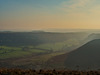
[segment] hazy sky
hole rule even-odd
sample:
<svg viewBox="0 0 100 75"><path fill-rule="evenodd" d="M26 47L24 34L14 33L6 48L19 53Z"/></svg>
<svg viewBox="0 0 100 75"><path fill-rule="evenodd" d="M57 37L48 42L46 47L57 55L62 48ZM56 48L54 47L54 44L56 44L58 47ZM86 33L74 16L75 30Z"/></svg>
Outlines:
<svg viewBox="0 0 100 75"><path fill-rule="evenodd" d="M78 29L76 28L85 29L100 29L100 0L0 0L0 30L26 30L43 29L51 29L55 28L60 29Z"/></svg>

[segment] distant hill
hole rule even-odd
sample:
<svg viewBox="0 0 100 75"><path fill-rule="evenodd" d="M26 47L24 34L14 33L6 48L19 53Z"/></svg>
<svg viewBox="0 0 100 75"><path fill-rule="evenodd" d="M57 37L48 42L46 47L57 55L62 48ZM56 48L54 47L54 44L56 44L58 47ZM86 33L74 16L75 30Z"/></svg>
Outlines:
<svg viewBox="0 0 100 75"><path fill-rule="evenodd" d="M74 51L73 51L69 53L65 62L66 69L67 68L75 69L75 67L79 67L80 69L84 69L88 68L93 69L100 69L100 39L96 39L96 40L91 41L79 48Z"/></svg>
<svg viewBox="0 0 100 75"><path fill-rule="evenodd" d="M31 46L29 45L36 46L42 44L52 43L61 42L65 41L71 38L72 39L76 39L81 40L86 37L87 34L85 33L55 33L51 32L53 33L47 32L0 32L0 45L9 46Z"/></svg>
<svg viewBox="0 0 100 75"><path fill-rule="evenodd" d="M85 40L86 41L90 41L96 39L100 39L100 33L93 33L89 35Z"/></svg>

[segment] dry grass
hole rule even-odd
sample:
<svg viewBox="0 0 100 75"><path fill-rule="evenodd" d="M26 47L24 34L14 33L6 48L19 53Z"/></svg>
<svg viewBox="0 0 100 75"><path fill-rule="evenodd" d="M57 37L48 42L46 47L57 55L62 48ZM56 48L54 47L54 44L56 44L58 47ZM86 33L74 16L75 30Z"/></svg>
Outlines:
<svg viewBox="0 0 100 75"><path fill-rule="evenodd" d="M10 69L2 68L4 69L0 69L0 75L100 75L100 71L82 71L68 70L64 70L56 71L55 69L53 70L42 70L42 69L38 71L30 69L26 70L20 69Z"/></svg>

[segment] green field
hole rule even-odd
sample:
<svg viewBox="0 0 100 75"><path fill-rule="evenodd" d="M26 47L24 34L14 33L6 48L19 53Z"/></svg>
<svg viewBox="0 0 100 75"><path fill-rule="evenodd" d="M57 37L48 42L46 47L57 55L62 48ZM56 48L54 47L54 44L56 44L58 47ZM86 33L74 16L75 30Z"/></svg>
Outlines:
<svg viewBox="0 0 100 75"><path fill-rule="evenodd" d="M17 47L4 46L0 46L0 59L10 58L15 57L19 57L27 55L36 54L38 55L39 54L51 53L59 51L66 51L66 52L70 50L75 48L80 45L80 42L76 39L70 39L68 40L67 40L63 42L51 43L43 44L36 46L23 46L19 47L21 46Z"/></svg>
<svg viewBox="0 0 100 75"><path fill-rule="evenodd" d="M28 48L28 50L23 50L23 46L22 48L20 47L10 47L4 46L0 46L0 59L10 58L19 57L32 54L45 53L46 51L35 49Z"/></svg>
<svg viewBox="0 0 100 75"><path fill-rule="evenodd" d="M74 48L75 47L79 46L80 45L80 41L76 39L69 39L63 42L59 42L55 43L43 44L36 47L40 48L54 51L58 51L67 50L67 51Z"/></svg>

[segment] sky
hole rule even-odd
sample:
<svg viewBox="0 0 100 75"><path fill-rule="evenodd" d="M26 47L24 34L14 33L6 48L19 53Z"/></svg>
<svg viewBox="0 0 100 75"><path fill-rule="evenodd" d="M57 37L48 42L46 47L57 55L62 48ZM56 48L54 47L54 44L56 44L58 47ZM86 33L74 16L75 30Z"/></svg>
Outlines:
<svg viewBox="0 0 100 75"><path fill-rule="evenodd" d="M51 29L100 29L100 0L0 0L0 30L34 30Z"/></svg>

